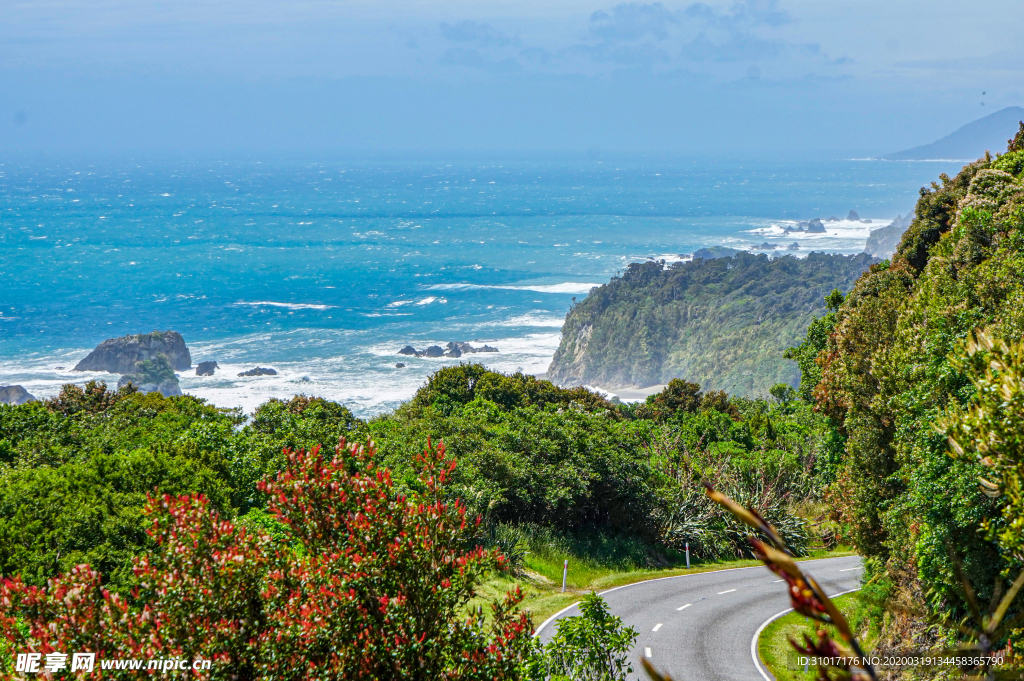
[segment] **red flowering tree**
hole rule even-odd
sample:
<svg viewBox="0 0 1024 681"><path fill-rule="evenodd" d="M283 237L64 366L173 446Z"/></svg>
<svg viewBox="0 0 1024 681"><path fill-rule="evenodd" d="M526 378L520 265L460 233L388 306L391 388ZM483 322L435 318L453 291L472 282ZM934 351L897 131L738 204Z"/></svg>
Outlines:
<svg viewBox="0 0 1024 681"><path fill-rule="evenodd" d="M191 678L232 679L514 679L525 675L534 651L529 618L517 610L518 592L493 605L489 618L468 611L476 586L489 571L503 569L504 556L480 548L466 549L475 530L461 502L447 500L444 486L456 463L445 460L444 445L428 446L421 458L423 491L407 496L394 488L389 470L374 466L374 446L348 446L342 440L329 461L318 450L287 452L287 468L274 480L261 483L272 513L288 528L281 542L219 518L202 497L154 498L147 509L157 550L136 560L138 586L127 598L105 591L96 572L82 565L43 588L28 587L16 579L0 583L0 630L16 652L96 652L98 658L200 658L213 660L212 669L177 672ZM138 678L138 671L102 670L96 664L96 678ZM68 670L42 674L44 678L70 677Z"/></svg>

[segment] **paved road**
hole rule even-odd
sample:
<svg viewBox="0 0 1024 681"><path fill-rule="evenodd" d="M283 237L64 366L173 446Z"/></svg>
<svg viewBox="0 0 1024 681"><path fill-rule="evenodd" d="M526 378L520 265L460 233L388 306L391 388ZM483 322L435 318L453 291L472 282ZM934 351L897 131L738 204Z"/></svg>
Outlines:
<svg viewBox="0 0 1024 681"><path fill-rule="evenodd" d="M611 611L639 633L632 659L636 679L646 678L639 660L646 655L659 670L670 672L677 681L759 681L763 679L752 658L751 642L762 623L789 607L789 599L783 582L766 568L759 566L664 578L613 589L602 594ZM816 578L829 595L855 589L860 585L861 569L859 556L801 561L801 569ZM538 636L545 642L555 633L555 622L543 624ZM555 617L579 615L578 609L574 606Z"/></svg>

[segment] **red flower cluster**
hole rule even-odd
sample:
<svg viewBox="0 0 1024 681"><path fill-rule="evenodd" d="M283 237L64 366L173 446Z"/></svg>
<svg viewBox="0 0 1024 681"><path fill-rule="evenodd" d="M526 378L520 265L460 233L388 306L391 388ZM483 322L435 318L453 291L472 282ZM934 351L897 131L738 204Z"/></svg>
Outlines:
<svg viewBox="0 0 1024 681"><path fill-rule="evenodd" d="M202 497L155 498L147 508L157 549L136 561L137 588L126 598L103 590L99 574L84 565L38 589L10 579L0 584L0 631L18 652L96 652L98 658L200 658L214 660L211 671L187 673L213 679L515 679L532 652L529 618L516 608L522 597L518 592L493 605L489 626L482 613L466 614L475 587L487 572L503 568L504 556L478 547L467 551L473 532L461 503L445 499L445 483L456 463L445 460L444 445L428 446L421 458L423 493L408 497L395 490L389 470L375 468L373 446L347 446L343 439L329 461L317 449L289 453L285 471L259 487L269 498L269 510L289 529L283 542L247 530L217 516ZM103 678L138 678L138 672L103 671Z"/></svg>

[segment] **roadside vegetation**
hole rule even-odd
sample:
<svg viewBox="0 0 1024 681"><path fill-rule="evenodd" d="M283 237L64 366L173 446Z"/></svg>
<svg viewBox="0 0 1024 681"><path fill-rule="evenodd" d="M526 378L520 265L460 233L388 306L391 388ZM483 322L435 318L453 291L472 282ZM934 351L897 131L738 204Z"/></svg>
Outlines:
<svg viewBox="0 0 1024 681"><path fill-rule="evenodd" d="M803 665L798 662L801 653L794 648L791 641L803 642L805 636L815 641L818 630L824 628L832 639L840 638L834 626L818 623L798 612L791 612L771 622L762 632L758 644L758 652L764 666L770 671L777 681L812 681L819 678L818 666L814 664ZM870 593L855 592L832 599L833 603L845 617L858 636L861 645L868 651L872 650L878 638L885 612Z"/></svg>
<svg viewBox="0 0 1024 681"><path fill-rule="evenodd" d="M914 218L891 260L870 266L846 297L837 292L826 301L830 312L811 323L804 342L788 352L802 370L801 396L827 417L840 441L837 475L824 494L832 515L865 562L876 605L865 626L878 649L889 651L965 649L1002 652L1009 665L983 678L1019 676L1023 609L1016 595L1024 580L1024 502L1024 206L1024 122L1004 154L984 157L922 190ZM891 678L957 678L961 669L904 669Z"/></svg>

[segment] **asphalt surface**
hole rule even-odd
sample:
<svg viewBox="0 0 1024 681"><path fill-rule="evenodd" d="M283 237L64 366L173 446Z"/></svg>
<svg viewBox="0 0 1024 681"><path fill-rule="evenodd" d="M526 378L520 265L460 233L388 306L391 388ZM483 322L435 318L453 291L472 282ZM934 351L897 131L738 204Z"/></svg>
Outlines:
<svg viewBox="0 0 1024 681"><path fill-rule="evenodd" d="M640 661L645 655L660 671L669 673L678 681L760 681L764 678L755 664L751 651L751 641L764 622L790 607L785 584L765 567L758 566L664 578L612 589L602 594L612 613L622 618L624 624L633 627L639 635L631 658L635 679L646 679ZM862 572L859 556L800 561L801 569L819 581L827 594L832 595L858 588ZM539 638L546 643L556 631L556 621L548 621L540 630ZM580 614L577 606L556 615L555 620Z"/></svg>

